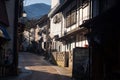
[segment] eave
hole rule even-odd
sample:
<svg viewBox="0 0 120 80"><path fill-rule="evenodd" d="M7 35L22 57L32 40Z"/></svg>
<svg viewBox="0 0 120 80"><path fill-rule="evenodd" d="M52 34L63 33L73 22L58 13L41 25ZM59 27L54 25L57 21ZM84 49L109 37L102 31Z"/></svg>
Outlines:
<svg viewBox="0 0 120 80"><path fill-rule="evenodd" d="M68 34L65 35L60 37L58 40L62 41L63 40L67 40L75 38L75 35L78 34L85 35L87 33L87 29L83 27L81 28L78 27L74 29L66 33Z"/></svg>
<svg viewBox="0 0 120 80"><path fill-rule="evenodd" d="M66 0L62 3L57 4L53 9L52 8L48 15L48 17L52 17L57 13L64 10L72 1L75 1L73 0Z"/></svg>

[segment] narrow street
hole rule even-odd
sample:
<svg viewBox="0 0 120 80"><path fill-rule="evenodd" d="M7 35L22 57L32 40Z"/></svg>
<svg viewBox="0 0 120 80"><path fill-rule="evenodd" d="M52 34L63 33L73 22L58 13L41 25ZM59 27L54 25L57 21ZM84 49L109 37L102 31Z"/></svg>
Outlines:
<svg viewBox="0 0 120 80"><path fill-rule="evenodd" d="M39 56L31 53L26 52L22 52L20 53L19 54L19 67L21 70L20 69L21 73L19 74L23 74L20 78L23 80L71 80L71 72L67 70L67 69L52 65L48 62L46 60L45 61L43 56Z"/></svg>

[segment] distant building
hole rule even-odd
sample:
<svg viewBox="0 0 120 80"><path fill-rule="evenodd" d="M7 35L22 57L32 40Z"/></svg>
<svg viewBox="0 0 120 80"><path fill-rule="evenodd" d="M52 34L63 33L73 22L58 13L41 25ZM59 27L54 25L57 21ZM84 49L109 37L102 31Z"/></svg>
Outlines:
<svg viewBox="0 0 120 80"><path fill-rule="evenodd" d="M47 52L49 44L49 19L47 15L47 14L43 16L36 22L35 36L35 41L36 41L38 45L37 44L38 49L37 47L39 54L44 54L44 52Z"/></svg>
<svg viewBox="0 0 120 80"><path fill-rule="evenodd" d="M22 40L21 44L23 48L22 51L27 51L32 50L33 52L33 49L32 49L35 42L35 26L36 28L35 24L36 20L32 20L34 19L30 20L26 20L25 24L24 24L22 29L24 30L21 32L22 36ZM26 17L26 19L27 19L27 18Z"/></svg>

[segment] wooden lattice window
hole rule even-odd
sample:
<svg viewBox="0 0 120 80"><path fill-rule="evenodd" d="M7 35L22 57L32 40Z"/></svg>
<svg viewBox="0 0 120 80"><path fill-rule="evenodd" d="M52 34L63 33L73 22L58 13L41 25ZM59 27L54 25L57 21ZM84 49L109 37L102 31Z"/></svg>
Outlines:
<svg viewBox="0 0 120 80"><path fill-rule="evenodd" d="M67 13L66 22L66 27L69 27L70 25L70 20L71 20L70 16L70 12Z"/></svg>
<svg viewBox="0 0 120 80"><path fill-rule="evenodd" d="M66 13L66 27L70 27L71 25L75 24L77 20L76 21L77 17L76 14L77 16L76 7L77 6L74 7Z"/></svg>

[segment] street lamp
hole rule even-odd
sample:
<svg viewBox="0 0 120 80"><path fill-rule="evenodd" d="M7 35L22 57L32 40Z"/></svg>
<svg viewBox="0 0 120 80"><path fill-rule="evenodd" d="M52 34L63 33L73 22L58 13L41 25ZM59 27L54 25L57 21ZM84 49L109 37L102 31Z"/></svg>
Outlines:
<svg viewBox="0 0 120 80"><path fill-rule="evenodd" d="M22 17L22 22L24 25L27 21L27 13L24 11L23 10Z"/></svg>
<svg viewBox="0 0 120 80"><path fill-rule="evenodd" d="M27 13L24 11L23 10L22 17L26 18L27 17Z"/></svg>
<svg viewBox="0 0 120 80"><path fill-rule="evenodd" d="M24 11L23 10L22 16L22 20L24 25L26 25L27 25L27 27L29 26L27 24L29 23L26 24L27 20L28 21L27 17L27 13ZM30 45L30 28L29 30L29 47Z"/></svg>
<svg viewBox="0 0 120 80"><path fill-rule="evenodd" d="M23 10L22 17L20 17L18 22L24 24L27 22L27 13L24 11Z"/></svg>
<svg viewBox="0 0 120 80"><path fill-rule="evenodd" d="M18 20L18 21L20 25L21 26L19 26L21 30L22 28L22 32L24 30L26 23L28 20L27 19L27 15L25 11L23 11L22 15ZM23 40L23 36L19 37L21 38L21 40L19 44L21 45ZM20 33L22 33L21 31Z"/></svg>

